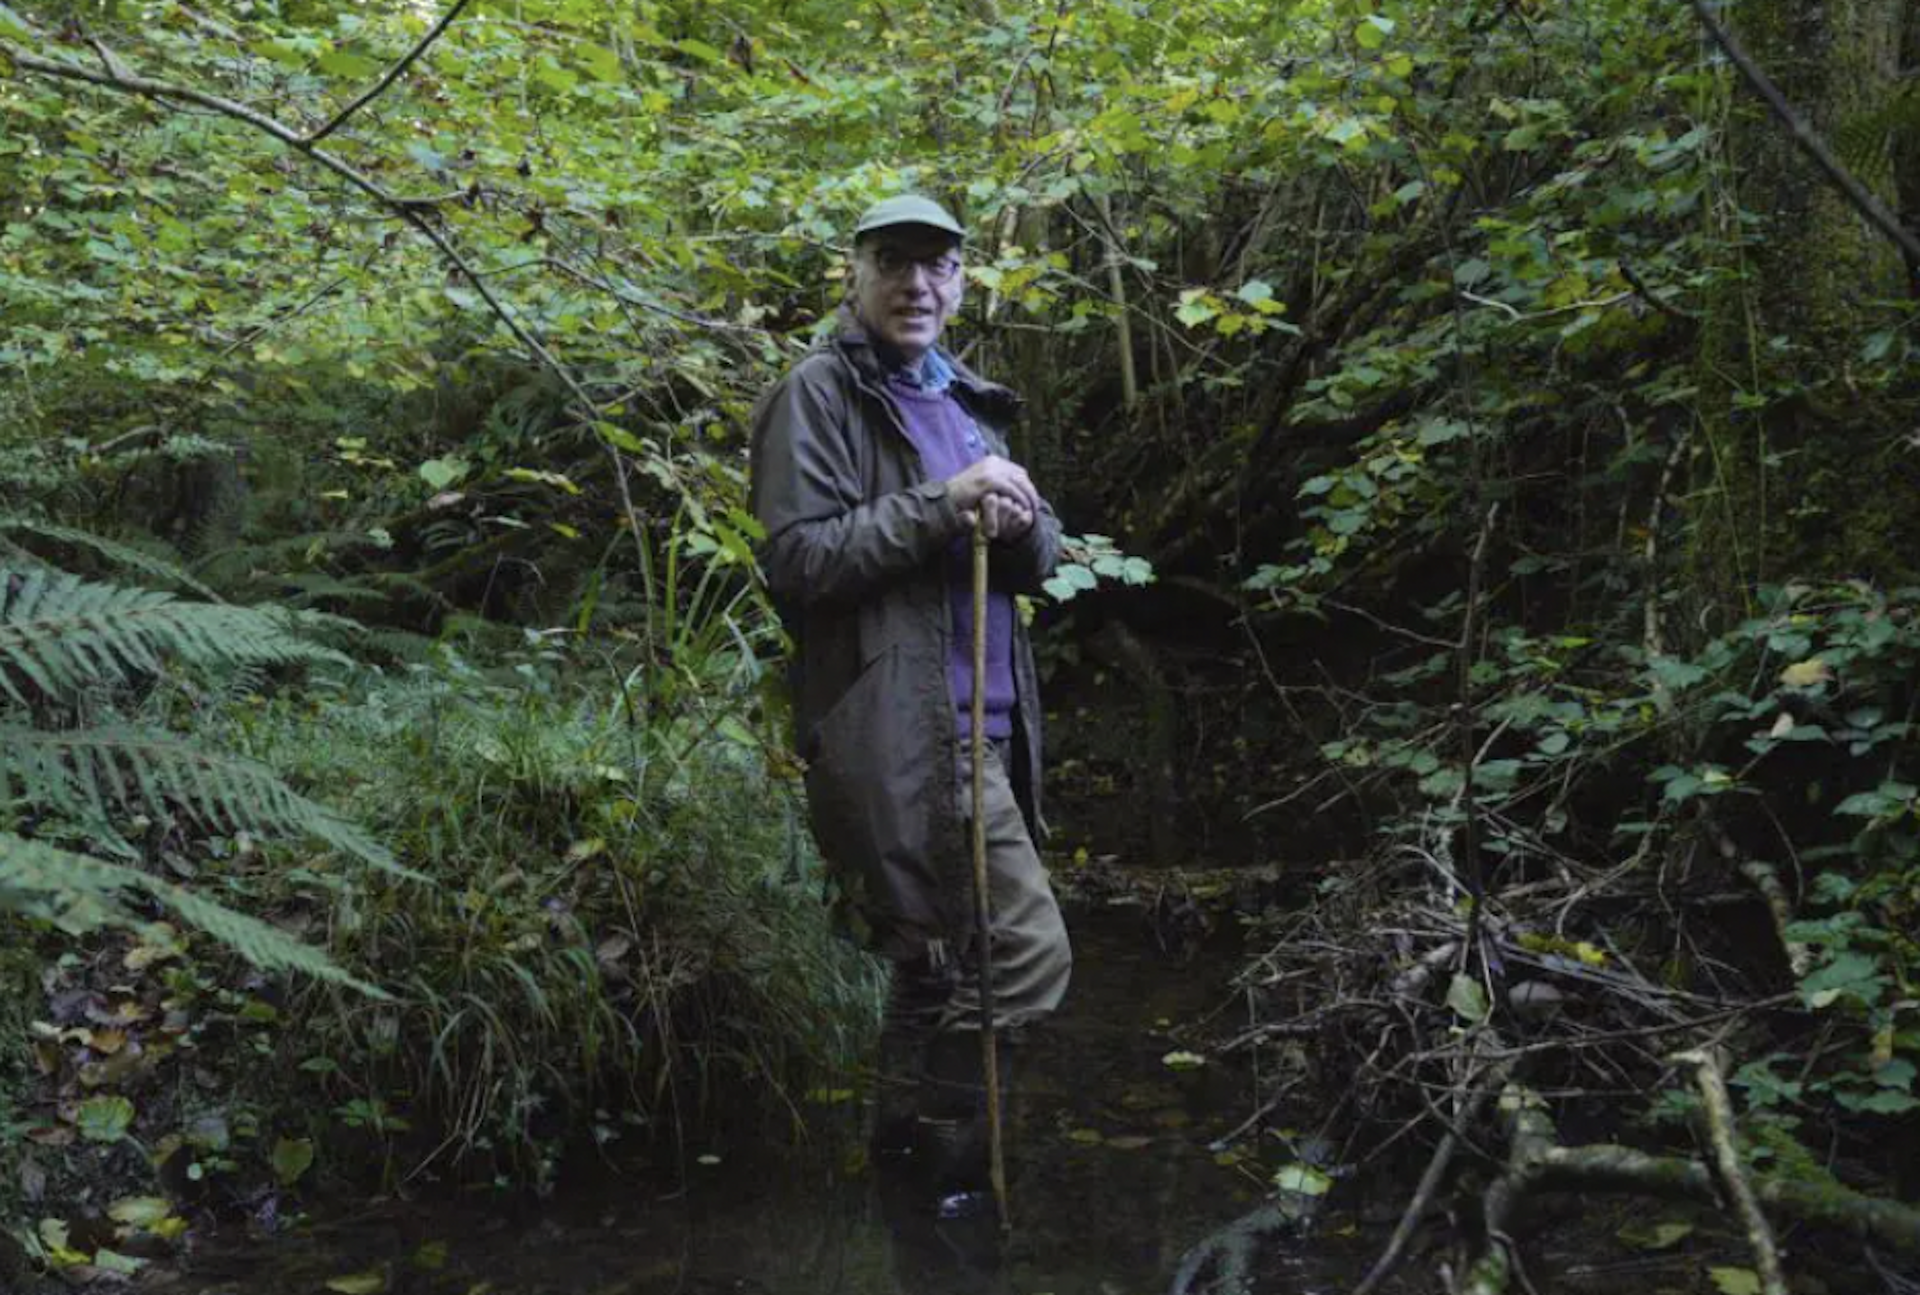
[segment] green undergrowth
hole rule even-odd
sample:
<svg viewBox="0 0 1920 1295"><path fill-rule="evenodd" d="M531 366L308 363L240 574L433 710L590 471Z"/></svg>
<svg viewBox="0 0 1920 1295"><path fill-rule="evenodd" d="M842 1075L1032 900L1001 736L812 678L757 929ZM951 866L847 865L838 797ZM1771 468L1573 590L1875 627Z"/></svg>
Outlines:
<svg viewBox="0 0 1920 1295"><path fill-rule="evenodd" d="M139 863L209 904L265 922L345 973L328 978L252 963L214 927L177 926L157 903L135 899L120 923L69 931L46 919L15 920L19 961L0 959L0 976L23 978L0 1067L0 1121L10 1136L4 1204L32 1253L52 1267L82 1271L122 1262L124 1246L166 1253L193 1221L239 1208L284 1215L341 1192L483 1186L542 1191L593 1156L629 1166L678 1159L691 1141L729 1130L797 1142L828 1135L819 1096L843 1094L876 1026L884 979L877 965L832 931L797 798L757 738L756 666L720 653L674 672L599 670L529 635L529 651L482 667L442 646L427 666L318 672L212 696L193 716L204 744L257 762L381 843L398 867L370 870L326 843L173 824Z"/></svg>
<svg viewBox="0 0 1920 1295"><path fill-rule="evenodd" d="M799 1135L805 1094L851 1066L875 1026L882 982L876 966L830 931L795 789L771 774L751 733L733 713L644 718L615 690L569 684L550 661L492 675L452 658L323 698L293 697L262 703L232 720L235 743L337 800L425 878L423 882L267 866L238 881L269 906L307 912L332 955L394 996L380 1004L313 983L296 988L272 1047L284 1098L321 1093L319 1124L347 1127L338 1145L377 1154L392 1171L470 1176L477 1170L545 1184L565 1147L644 1141L746 1112L784 1117Z"/></svg>

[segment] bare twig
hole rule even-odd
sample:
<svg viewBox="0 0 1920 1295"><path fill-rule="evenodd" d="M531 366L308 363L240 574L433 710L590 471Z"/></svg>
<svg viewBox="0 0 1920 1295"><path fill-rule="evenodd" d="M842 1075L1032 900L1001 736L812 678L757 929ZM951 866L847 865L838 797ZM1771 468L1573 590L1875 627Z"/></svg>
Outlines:
<svg viewBox="0 0 1920 1295"><path fill-rule="evenodd" d="M1462 1139L1460 1130L1474 1126L1495 1091L1504 1086L1511 1069L1511 1063L1501 1063L1493 1067L1486 1077L1469 1089L1462 1098L1455 1122L1443 1136L1384 1249L1364 1278L1354 1289L1353 1295L1370 1295L1396 1271L1404 1260L1406 1248L1444 1181Z"/></svg>
<svg viewBox="0 0 1920 1295"><path fill-rule="evenodd" d="M1484 587L1486 556L1500 504L1497 500L1486 507L1468 569L1468 585L1457 652L1458 656L1458 723L1462 765L1462 782L1458 798L1461 814L1459 861L1471 902L1462 957L1467 970L1481 953L1479 946L1487 899L1479 836L1479 811L1474 798L1474 771L1480 757L1475 744L1476 715L1473 684L1474 642L1479 630L1479 605ZM1478 452L1475 448L1473 494L1477 502L1481 497Z"/></svg>
<svg viewBox="0 0 1920 1295"><path fill-rule="evenodd" d="M469 4L471 0L455 0L449 9L409 52L397 62L372 86L334 115L330 120L306 136L306 143L310 145L319 143L340 128L352 115L381 94L415 62L419 59Z"/></svg>

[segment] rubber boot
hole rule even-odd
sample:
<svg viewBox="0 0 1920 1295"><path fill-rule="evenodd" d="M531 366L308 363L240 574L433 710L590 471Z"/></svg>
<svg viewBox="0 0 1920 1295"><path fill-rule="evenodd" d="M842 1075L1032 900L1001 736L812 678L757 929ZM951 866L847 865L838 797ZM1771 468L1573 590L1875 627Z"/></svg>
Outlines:
<svg viewBox="0 0 1920 1295"><path fill-rule="evenodd" d="M966 1217L991 1204L990 1135L979 1032L955 1029L935 1036L927 1051L926 1081L917 1132L917 1155L924 1160L927 1184L934 1196L936 1211L944 1217ZM1003 1109L1010 1096L1010 1049L1002 1039L997 1041Z"/></svg>
<svg viewBox="0 0 1920 1295"><path fill-rule="evenodd" d="M954 984L952 970L924 958L895 964L880 1040L874 1119L869 1149L876 1161L898 1160L913 1154L918 1122L925 1100L929 1046L937 1032Z"/></svg>

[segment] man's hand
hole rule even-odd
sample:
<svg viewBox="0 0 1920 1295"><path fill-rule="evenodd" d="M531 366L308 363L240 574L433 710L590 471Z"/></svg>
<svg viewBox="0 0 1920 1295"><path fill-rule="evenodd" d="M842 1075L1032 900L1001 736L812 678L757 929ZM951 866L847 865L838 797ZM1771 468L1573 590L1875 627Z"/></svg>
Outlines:
<svg viewBox="0 0 1920 1295"><path fill-rule="evenodd" d="M990 455L946 481L947 490L970 529L977 517L982 518L989 539L1016 539L1029 530L1041 506L1040 496L1025 470L1015 463L1002 457Z"/></svg>
<svg viewBox="0 0 1920 1295"><path fill-rule="evenodd" d="M1016 539L1026 534L1032 527L1035 515L1033 511L1003 495L990 494L982 497L979 512L984 519L986 536L991 540ZM971 526L974 514L969 510L962 511Z"/></svg>

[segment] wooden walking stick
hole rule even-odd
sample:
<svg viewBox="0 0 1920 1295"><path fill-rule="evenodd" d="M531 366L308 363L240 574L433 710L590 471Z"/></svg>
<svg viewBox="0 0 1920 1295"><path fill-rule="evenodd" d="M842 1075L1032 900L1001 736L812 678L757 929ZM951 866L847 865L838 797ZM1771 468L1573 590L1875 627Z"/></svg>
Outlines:
<svg viewBox="0 0 1920 1295"><path fill-rule="evenodd" d="M972 545L972 643L971 756L972 860L974 881L982 1059L987 1105L990 1181L1002 1230L1012 1228L1005 1172L991 955L991 914L985 816L985 710L988 580L989 557L984 498L976 517Z"/></svg>

